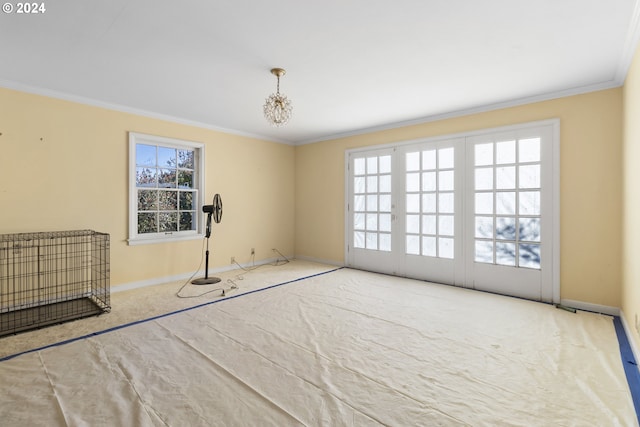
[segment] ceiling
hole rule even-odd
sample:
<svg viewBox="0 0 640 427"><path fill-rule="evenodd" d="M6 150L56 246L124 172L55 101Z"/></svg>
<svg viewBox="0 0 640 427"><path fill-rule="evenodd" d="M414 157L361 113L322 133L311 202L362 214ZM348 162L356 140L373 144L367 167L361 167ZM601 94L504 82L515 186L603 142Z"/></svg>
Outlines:
<svg viewBox="0 0 640 427"><path fill-rule="evenodd" d="M619 86L624 80L638 40L638 0L325 0L321 1L277 0L268 1L250 0L44 0L46 12L37 14L0 13L0 86L291 144L301 144L511 105ZM276 78L268 71L275 66L285 68L287 73L281 80L281 92L290 98L294 108L292 120L282 128L271 127L261 114L265 98L276 90Z"/></svg>

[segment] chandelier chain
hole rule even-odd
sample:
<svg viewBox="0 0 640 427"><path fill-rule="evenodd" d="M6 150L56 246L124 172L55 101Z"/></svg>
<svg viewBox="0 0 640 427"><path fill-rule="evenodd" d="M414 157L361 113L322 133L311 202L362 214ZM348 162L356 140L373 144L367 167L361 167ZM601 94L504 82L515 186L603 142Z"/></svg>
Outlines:
<svg viewBox="0 0 640 427"><path fill-rule="evenodd" d="M275 94L271 94L266 100L263 109L264 115L267 120L272 126L279 127L285 125L289 120L291 116L292 110L291 102L286 95L280 94L279 85L280 87L280 77L285 74L285 70L280 68L274 68L270 72L277 77L277 90Z"/></svg>

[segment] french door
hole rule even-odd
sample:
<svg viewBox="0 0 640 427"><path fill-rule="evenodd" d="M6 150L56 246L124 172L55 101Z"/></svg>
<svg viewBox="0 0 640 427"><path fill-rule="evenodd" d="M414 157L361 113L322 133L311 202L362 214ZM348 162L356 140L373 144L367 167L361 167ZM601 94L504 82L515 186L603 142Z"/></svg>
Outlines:
<svg viewBox="0 0 640 427"><path fill-rule="evenodd" d="M347 153L346 234L346 265L358 268L511 295L535 300L559 302L557 224L557 120L445 138L400 144L380 149L351 150Z"/></svg>
<svg viewBox="0 0 640 427"><path fill-rule="evenodd" d="M398 179L391 173L397 168L393 164L396 160L393 149L369 150L358 155L350 156L348 167L350 178L348 192L351 196L348 203L350 207L349 226L351 230L349 234L349 262L352 266L366 270L394 274L398 274L397 259L397 254L400 248L396 238L392 238L392 231L397 234L393 225L396 220L396 202L392 196L398 191L394 189L394 181Z"/></svg>
<svg viewBox="0 0 640 427"><path fill-rule="evenodd" d="M403 195L400 199L397 230L403 247L398 252L402 275L441 283L463 285L462 242L462 193L461 188L463 183L461 166L464 160L462 146L463 140L450 139L441 141L427 142L404 147L399 151L401 173L400 184L403 188Z"/></svg>

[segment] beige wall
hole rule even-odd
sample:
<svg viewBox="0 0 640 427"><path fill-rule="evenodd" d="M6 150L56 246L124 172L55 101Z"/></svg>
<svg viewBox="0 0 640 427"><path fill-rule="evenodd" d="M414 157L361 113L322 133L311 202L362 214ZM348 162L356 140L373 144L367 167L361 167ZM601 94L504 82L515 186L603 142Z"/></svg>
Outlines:
<svg viewBox="0 0 640 427"><path fill-rule="evenodd" d="M211 242L211 268L227 266L232 255L240 262L250 262L250 248L255 247L257 260L273 257L272 247L287 255L294 254L294 200L295 152L294 147L84 105L0 88L0 233L89 229L110 233L111 239L111 284L115 285L190 273L196 270L202 254L202 240L135 246L127 246L128 228L128 131L145 133L206 143L206 198L212 198L214 193L221 193L224 204L224 215L221 224L214 224Z"/></svg>
<svg viewBox="0 0 640 427"><path fill-rule="evenodd" d="M301 146L296 148L296 255L340 262L344 261L344 163L345 149L450 134L559 117L561 124L561 298L615 307L621 307L621 293L622 119L622 89L618 88L444 120Z"/></svg>
<svg viewBox="0 0 640 427"><path fill-rule="evenodd" d="M637 51L630 69L628 73L624 87L624 137L623 158L624 163L623 200L623 267L622 310L627 324L633 332L630 337L636 344L640 343L636 328L636 316L640 316L640 163L640 51Z"/></svg>
<svg viewBox="0 0 640 427"><path fill-rule="evenodd" d="M128 209L128 130L206 143L206 190L208 197L221 192L225 206L223 222L213 228L211 267L227 266L232 255L242 262L249 262L249 249L255 246L258 260L272 257L271 247L278 248L282 253L338 262L344 262L344 161L345 149L462 132L552 118L561 119L561 298L617 307L622 306L622 88L619 88L390 130L295 147L193 127L0 88L0 233L90 228L111 234L111 274L113 286L192 272L200 261L201 241L135 246L126 245ZM633 279L628 263L625 264L626 283ZM628 151L631 130L626 126ZM632 78L624 90L630 93Z"/></svg>

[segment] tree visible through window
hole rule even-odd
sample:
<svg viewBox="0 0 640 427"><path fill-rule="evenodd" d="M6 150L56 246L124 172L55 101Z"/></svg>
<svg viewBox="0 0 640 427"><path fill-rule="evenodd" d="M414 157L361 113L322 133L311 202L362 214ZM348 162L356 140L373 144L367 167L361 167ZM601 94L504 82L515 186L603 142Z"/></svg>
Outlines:
<svg viewBox="0 0 640 427"><path fill-rule="evenodd" d="M134 180L131 184L130 240L165 240L173 236L184 237L199 234L199 224L198 207L201 203L200 199L202 159L203 146L199 144L132 133L130 137L131 168Z"/></svg>

